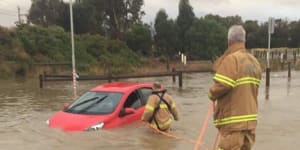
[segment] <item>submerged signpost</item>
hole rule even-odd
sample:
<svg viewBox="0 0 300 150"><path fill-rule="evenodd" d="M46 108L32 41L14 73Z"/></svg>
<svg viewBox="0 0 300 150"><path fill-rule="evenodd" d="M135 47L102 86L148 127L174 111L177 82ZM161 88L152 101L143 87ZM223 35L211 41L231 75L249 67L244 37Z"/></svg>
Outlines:
<svg viewBox="0 0 300 150"><path fill-rule="evenodd" d="M267 60L266 76L266 87L269 87L270 85L270 52L271 38L271 34L275 33L274 32L274 28L275 22L274 18L270 17L268 23L268 45Z"/></svg>

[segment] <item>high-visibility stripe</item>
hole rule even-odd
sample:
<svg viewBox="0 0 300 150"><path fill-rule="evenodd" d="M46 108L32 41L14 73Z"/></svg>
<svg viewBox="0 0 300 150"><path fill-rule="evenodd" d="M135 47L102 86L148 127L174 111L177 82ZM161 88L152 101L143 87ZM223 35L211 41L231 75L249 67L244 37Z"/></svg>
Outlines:
<svg viewBox="0 0 300 150"><path fill-rule="evenodd" d="M160 108L163 109L168 109L168 106L165 104L160 104Z"/></svg>
<svg viewBox="0 0 300 150"><path fill-rule="evenodd" d="M215 74L214 78L215 80L230 86L233 87L234 87L245 84L251 84L260 85L260 81L262 81L258 79L253 77L244 77L236 80L236 81L230 78L220 74Z"/></svg>
<svg viewBox="0 0 300 150"><path fill-rule="evenodd" d="M221 78L228 81L229 82L233 83L236 82L232 79L226 76L219 74L215 74L215 77Z"/></svg>
<svg viewBox="0 0 300 150"><path fill-rule="evenodd" d="M214 79L220 82L230 86L233 87L234 87L235 83L235 81L234 80L230 78L219 74L215 74Z"/></svg>
<svg viewBox="0 0 300 150"><path fill-rule="evenodd" d="M237 79L236 82L248 80L257 81L255 82L260 82L260 80L256 78L252 77L242 77L244 78Z"/></svg>
<svg viewBox="0 0 300 150"><path fill-rule="evenodd" d="M169 127L172 122L172 120L170 117L167 121L161 124L159 124L159 127L162 129L166 129L164 128ZM156 124L154 122L153 124L152 122L151 127L156 128L157 128Z"/></svg>
<svg viewBox="0 0 300 150"><path fill-rule="evenodd" d="M219 120L215 120L214 123L214 125L219 126L217 125L222 125L236 123L249 121L253 121L257 120L257 114L251 114L253 115L248 115L236 116L224 118Z"/></svg>
<svg viewBox="0 0 300 150"><path fill-rule="evenodd" d="M154 107L149 105L147 105L146 104L145 109L152 111L154 111Z"/></svg>
<svg viewBox="0 0 300 150"><path fill-rule="evenodd" d="M260 80L256 78L252 77L244 77L242 78L241 78L237 80L236 81L235 87L236 86L244 84L252 84L259 85L260 84Z"/></svg>
<svg viewBox="0 0 300 150"><path fill-rule="evenodd" d="M260 85L260 82L250 81L245 81L241 82L237 82L235 85L235 87L240 85L247 84L251 84Z"/></svg>

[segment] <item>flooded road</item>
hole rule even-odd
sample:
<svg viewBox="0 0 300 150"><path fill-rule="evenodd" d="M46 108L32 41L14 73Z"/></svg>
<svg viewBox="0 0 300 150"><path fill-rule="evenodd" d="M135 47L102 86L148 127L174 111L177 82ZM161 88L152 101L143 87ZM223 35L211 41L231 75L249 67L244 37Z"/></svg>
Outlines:
<svg viewBox="0 0 300 150"><path fill-rule="evenodd" d="M72 93L72 84L69 82L46 83L44 89L39 89L38 80L32 80L20 81L14 80L0 80L0 150L54 150L64 150L68 149L79 150L95 150L103 149L111 150L115 149L134 150L150 150L154 149L169 150L184 150L193 149L194 144L186 140L179 140L168 138L164 136L152 133L143 125L139 122L110 130L104 130L93 132L78 132L68 133L55 129L48 128L46 124L46 120L57 111L63 109L63 104L71 101ZM296 142L300 139L300 72L292 72L292 77L290 81L287 78L287 72L276 72L271 74L271 88L266 91L264 78L260 88L259 103L259 122L257 130L257 137L254 150L279 150L283 149L292 150L299 150L300 143ZM200 73L198 74L184 74L183 84L183 88L179 89L177 83L173 83L170 77L140 79L133 79L128 81L152 81L157 80L162 82L174 98L180 113L181 120L172 124L173 129L172 134L186 138L196 140L210 102L207 98L207 87L212 84L212 74L208 73ZM211 119L204 139L205 145L210 148L216 135L216 130L212 124ZM101 83L83 81L79 83L79 93L82 93L88 89Z"/></svg>

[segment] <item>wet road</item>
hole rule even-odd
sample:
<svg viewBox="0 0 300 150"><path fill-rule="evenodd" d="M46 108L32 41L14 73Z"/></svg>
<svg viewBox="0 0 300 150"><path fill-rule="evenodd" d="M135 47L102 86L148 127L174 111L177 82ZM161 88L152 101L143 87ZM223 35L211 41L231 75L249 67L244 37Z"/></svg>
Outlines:
<svg viewBox="0 0 300 150"><path fill-rule="evenodd" d="M194 144L186 140L178 140L169 138L149 132L148 128L144 126L139 122L114 129L94 132L84 132L66 133L56 129L49 129L45 122L47 119L57 111L62 109L63 104L71 101L72 93L71 82L47 83L44 89L39 89L37 80L28 80L24 81L10 80L0 80L0 150L38 150L42 149L47 150L64 150L68 149L81 150L111 149L138 150L142 149L149 150L155 149L168 150L184 150L193 149ZM292 72L292 77L289 82L287 78L287 72L277 72L271 74L271 87L267 96L263 80L260 88L259 103L259 124L257 130L257 139L254 150L279 150L283 149L292 150L299 150L300 143L296 142L300 139L300 97L300 72ZM151 81L158 80L162 82L175 99L180 112L181 121L174 122L172 134L191 139L196 140L203 120L209 104L207 97L207 87L212 84L211 79L212 75L208 73L202 73L200 74L185 74L183 81L184 87L180 90L177 84L173 84L170 77L129 80L130 81ZM216 131L212 124L211 119L204 140L206 146L211 147L216 134ZM83 81L79 83L79 94L99 83Z"/></svg>

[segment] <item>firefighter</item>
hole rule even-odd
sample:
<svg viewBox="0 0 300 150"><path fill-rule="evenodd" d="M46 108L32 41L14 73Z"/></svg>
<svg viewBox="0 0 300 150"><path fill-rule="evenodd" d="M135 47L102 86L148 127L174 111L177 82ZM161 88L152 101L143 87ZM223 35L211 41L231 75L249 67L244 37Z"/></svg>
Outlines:
<svg viewBox="0 0 300 150"><path fill-rule="evenodd" d="M142 117L142 121L148 122L150 123L150 127L156 129L163 131L168 131L170 127L172 120L172 115L175 121L179 120L178 119L178 113L174 102L173 101L172 97L168 94L166 90L163 89L161 84L157 82L155 82L152 87L153 91L151 95L149 97L147 101L147 103L145 107L145 110Z"/></svg>
<svg viewBox="0 0 300 150"><path fill-rule="evenodd" d="M218 150L250 150L254 143L255 139L255 130L257 125L258 111L258 101L257 103L258 89L260 84L262 71L260 64L254 56L247 51L245 47L246 37L246 33L243 27L239 25L232 25L228 32L228 48L220 58L215 62L214 67L215 74L213 78L214 84L209 89L209 93L208 95L210 99L215 102L214 119L214 124L218 129L221 134Z"/></svg>

